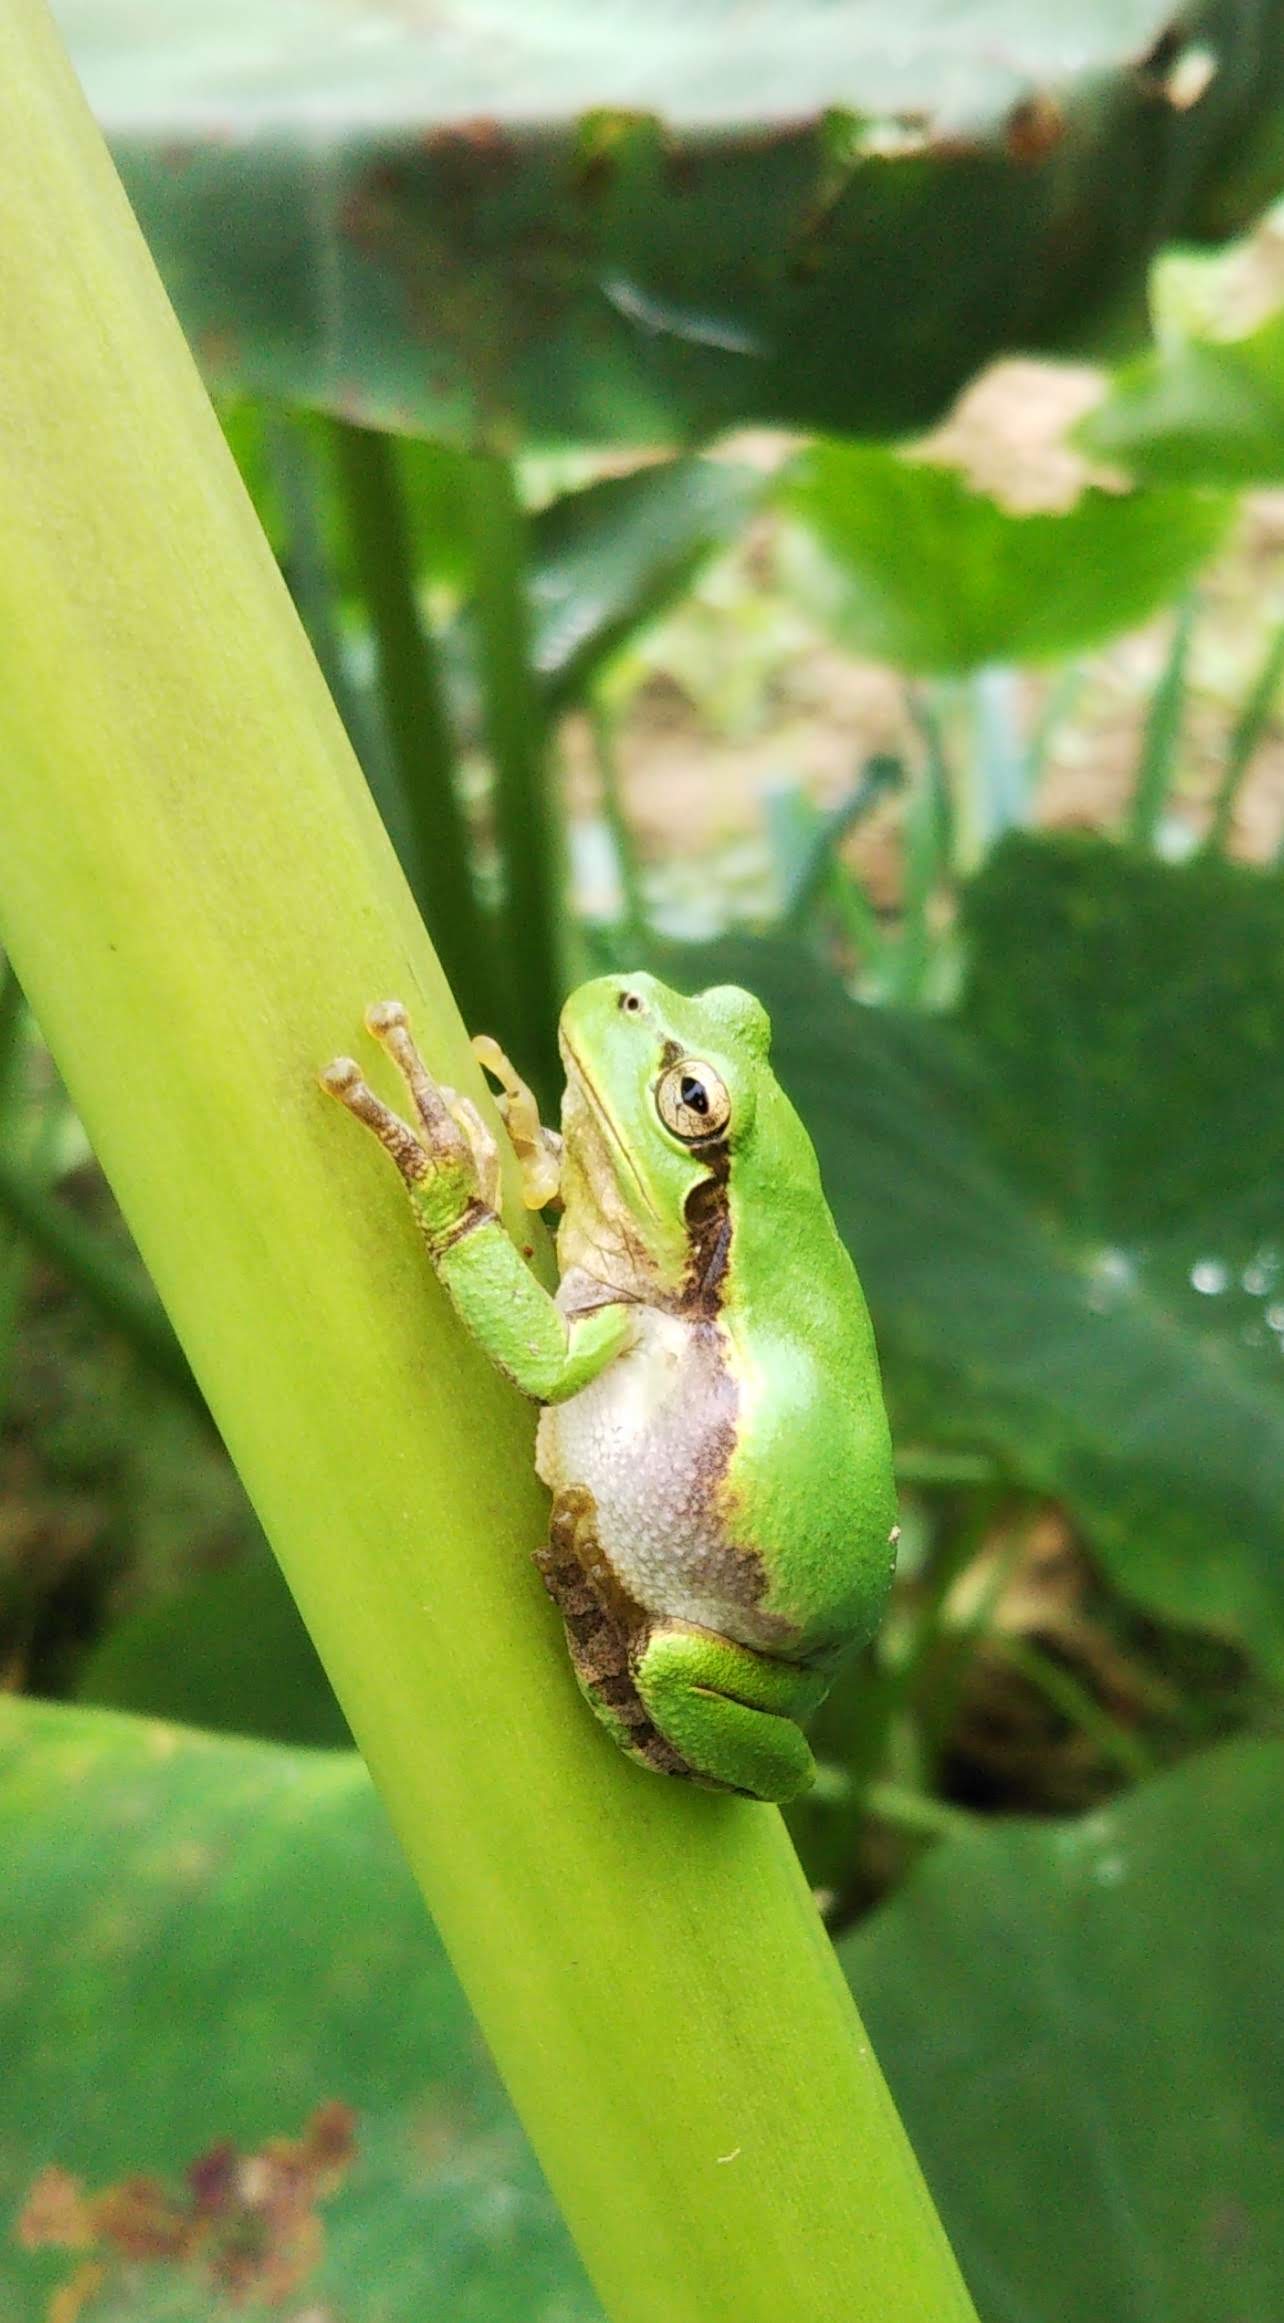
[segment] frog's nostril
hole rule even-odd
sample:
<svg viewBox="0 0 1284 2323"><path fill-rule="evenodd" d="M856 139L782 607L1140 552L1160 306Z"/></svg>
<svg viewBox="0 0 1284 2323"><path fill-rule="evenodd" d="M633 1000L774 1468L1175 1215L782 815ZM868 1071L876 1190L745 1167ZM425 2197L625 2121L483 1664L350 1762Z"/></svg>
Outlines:
<svg viewBox="0 0 1284 2323"><path fill-rule="evenodd" d="M630 1013L642 1013L645 1004L641 996L634 991L626 989L619 994L618 1005L622 1011Z"/></svg>

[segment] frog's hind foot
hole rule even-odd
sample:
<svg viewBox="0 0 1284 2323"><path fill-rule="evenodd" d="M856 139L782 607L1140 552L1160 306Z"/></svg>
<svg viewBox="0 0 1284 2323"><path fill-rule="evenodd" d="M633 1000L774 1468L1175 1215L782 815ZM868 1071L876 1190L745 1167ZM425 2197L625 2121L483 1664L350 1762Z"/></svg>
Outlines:
<svg viewBox="0 0 1284 2323"><path fill-rule="evenodd" d="M584 1696L621 1749L653 1771L690 1778L694 1771L658 1730L640 1698L631 1670L631 1643L647 1619L620 1588L602 1557L595 1530L596 1509L592 1494L584 1487L559 1491L552 1507L549 1543L535 1553L535 1560L549 1594L564 1620L573 1669Z"/></svg>
<svg viewBox="0 0 1284 2323"><path fill-rule="evenodd" d="M644 1708L658 1732L684 1759L690 1778L711 1788L733 1791L764 1802L784 1803L809 1787L816 1773L811 1751L799 1721L811 1714L828 1689L828 1674L767 1656L692 1624L673 1620L654 1623L633 1666L633 1679Z"/></svg>

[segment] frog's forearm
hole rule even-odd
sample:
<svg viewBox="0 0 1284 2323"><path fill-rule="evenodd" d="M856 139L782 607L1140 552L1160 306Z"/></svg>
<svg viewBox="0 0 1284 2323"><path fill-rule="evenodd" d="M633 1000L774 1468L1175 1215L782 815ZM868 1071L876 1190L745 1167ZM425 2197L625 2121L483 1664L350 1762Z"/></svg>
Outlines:
<svg viewBox="0 0 1284 2323"><path fill-rule="evenodd" d="M529 1397L544 1404L564 1401L590 1382L623 1347L631 1327L630 1309L618 1302L567 1320L530 1271L500 1221L484 1211L447 1245L433 1248L434 1265L462 1321L493 1362Z"/></svg>

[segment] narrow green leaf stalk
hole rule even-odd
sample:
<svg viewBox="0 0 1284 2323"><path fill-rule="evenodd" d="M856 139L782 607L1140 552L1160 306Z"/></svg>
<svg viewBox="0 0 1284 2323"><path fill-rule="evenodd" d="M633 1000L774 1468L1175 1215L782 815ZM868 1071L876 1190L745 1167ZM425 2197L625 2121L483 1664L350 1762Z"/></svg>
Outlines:
<svg viewBox="0 0 1284 2323"><path fill-rule="evenodd" d="M1203 843L1203 853L1224 854L1238 796L1271 717L1284 673L1284 621L1274 631L1255 681L1232 730L1222 780L1217 793L1210 825Z"/></svg>
<svg viewBox="0 0 1284 2323"><path fill-rule="evenodd" d="M599 778L603 817L609 831L620 889L622 909L618 929L618 942L634 964L644 967L652 955L652 939L636 846L624 804L615 739L616 716L604 686L599 686L590 698L588 711Z"/></svg>
<svg viewBox="0 0 1284 2323"><path fill-rule="evenodd" d="M0 961L0 1166L9 1155L21 1151L23 1035L27 1011L20 985L8 960ZM8 1220L0 1224L0 1425L6 1413L20 1321L31 1267L30 1249L25 1237Z"/></svg>
<svg viewBox="0 0 1284 2323"><path fill-rule="evenodd" d="M355 557L376 646L386 742L396 772L412 857L411 880L444 968L471 1022L480 1030L493 1030L498 1019L499 996L493 972L493 947L475 894L467 828L455 781L455 751L436 641L418 610L408 516L396 466L396 444L382 433L335 421L331 429L335 463L346 505Z"/></svg>
<svg viewBox="0 0 1284 2323"><path fill-rule="evenodd" d="M290 591L322 673L387 823L385 773L386 749L368 698L352 681L346 660L337 579L324 536L317 438L320 422L270 406L260 414L261 438L266 461L278 495L285 531L283 566Z"/></svg>
<svg viewBox="0 0 1284 2323"><path fill-rule="evenodd" d="M888 948L886 935L859 879L843 864L838 851L844 839L888 793L905 788L906 774L900 759L877 753L868 760L851 791L823 816L819 816L782 904L780 922L782 932L798 937L805 935L823 898L834 909L866 972L878 973Z"/></svg>
<svg viewBox="0 0 1284 2323"><path fill-rule="evenodd" d="M1031 1641L1013 1634L996 1624L989 1633L991 1644L1069 1725L1078 1729L1103 1758L1130 1782L1145 1781L1155 1770L1155 1757L1144 1741L1110 1715L1072 1672Z"/></svg>
<svg viewBox="0 0 1284 2323"><path fill-rule="evenodd" d="M902 922L888 981L891 996L903 1005L920 1005L928 980L933 946L932 907L939 886L951 875L955 844L955 825L950 778L940 715L935 706L918 699L915 712L925 745L926 767L908 795L903 831Z"/></svg>
<svg viewBox="0 0 1284 2323"><path fill-rule="evenodd" d="M407 1001L434 1071L487 1102L448 989L92 123L39 0L8 0L0 24L0 749L5 770L0 921L17 970L308 1622L488 2039L614 2323L968 2323L973 2312L777 1813L641 1773L616 1753L576 1694L557 1620L530 1562L546 1513L531 1467L532 1416L463 1337L435 1288L394 1175L315 1082L336 1048L360 1047L362 1004L394 993Z"/></svg>
<svg viewBox="0 0 1284 2323"><path fill-rule="evenodd" d="M29 1246L46 1259L85 1299L109 1328L119 1333L153 1371L204 1417L207 1409L167 1317L148 1289L89 1224L41 1184L31 1170L0 1145L0 1210Z"/></svg>
<svg viewBox="0 0 1284 2323"><path fill-rule="evenodd" d="M495 811L504 886L507 965L525 1068L543 1098L556 1086L558 1066L555 1032L564 984L563 890L565 873L560 814L550 769L548 728L532 668L528 602L529 534L512 462L497 452L479 451L467 462L467 485L475 566L474 608L486 735L495 775Z"/></svg>
<svg viewBox="0 0 1284 2323"><path fill-rule="evenodd" d="M1179 611L1169 654L1153 696L1145 728L1141 758L1129 813L1128 837L1137 848L1152 852L1176 772L1186 700L1186 673L1196 608L1195 598L1187 597Z"/></svg>

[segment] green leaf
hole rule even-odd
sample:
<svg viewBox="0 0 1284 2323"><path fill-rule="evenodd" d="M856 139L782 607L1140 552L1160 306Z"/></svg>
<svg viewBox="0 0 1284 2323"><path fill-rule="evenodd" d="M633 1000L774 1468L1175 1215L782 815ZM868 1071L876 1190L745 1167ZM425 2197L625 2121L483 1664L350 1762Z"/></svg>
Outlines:
<svg viewBox="0 0 1284 2323"><path fill-rule="evenodd" d="M75 1689L81 1702L143 1713L217 1731L318 1746L339 1746L348 1740L348 1729L278 1566L260 1540L256 1551L223 1570L207 1573L116 1623L86 1658Z"/></svg>
<svg viewBox="0 0 1284 2323"><path fill-rule="evenodd" d="M210 1738L112 1715L0 1701L0 2052L5 2060L5 2135L0 2150L0 2316L33 2318L81 2261L75 2251L22 2249L10 2226L38 2174L54 2166L77 2175L92 2194L146 2172L188 2200L186 2172L204 2156L209 2170L226 2140L247 2154L275 2135L296 2139L318 2106L338 2103L354 2112L355 2157L335 2192L317 2204L325 2244L287 2310L341 2314L352 2323L419 2323L431 2313L458 2323L588 2323L599 2314L356 1754L309 1753ZM125 2266L107 2247L109 2277L91 2309L95 2323L128 2323L173 2311L188 2323L232 2323L245 2306L217 2294L207 2266L150 2255Z"/></svg>
<svg viewBox="0 0 1284 2323"><path fill-rule="evenodd" d="M805 957L778 943L724 943L688 965L700 983L730 976L758 990L774 1018L779 1069L813 1131L832 1203L870 1296L897 1423L918 1437L990 1450L1026 1485L1064 1498L1124 1589L1170 1616L1229 1630L1284 1670L1284 923L1284 879L1209 860L1178 868L1140 860L1101 841L1010 839L997 851L968 899L971 985L954 1023L858 1006Z"/></svg>
<svg viewBox="0 0 1284 2323"><path fill-rule="evenodd" d="M1284 2319L1284 2015L1279 2006L1279 1963L1284 1942L1283 1744L1229 1746L1164 1777L1076 1826L993 1825L934 1850L903 1892L841 1946L841 1955L986 2323L1270 2323Z"/></svg>
<svg viewBox="0 0 1284 2323"><path fill-rule="evenodd" d="M979 365L1002 349L1064 346L1142 312L1147 257L1172 236L1249 218L1278 181L1279 154L1246 163L1284 90L1280 0L1206 0L1174 34L1167 0L1060 10L978 0L943 23L938 0L905 0L891 41L877 16L818 0L742 9L725 0L634 11L593 0L458 0L446 24L432 10L311 0L268 11L253 0L60 0L59 17L191 342L211 379L376 425L470 439L499 424L530 437L670 442L747 418L892 434L928 423Z"/></svg>
<svg viewBox="0 0 1284 2323"><path fill-rule="evenodd" d="M727 462L687 457L611 478L556 499L533 521L530 590L535 667L555 708L583 695L602 666L635 630L654 617L688 584L704 558L736 537L762 499L769 480L765 473Z"/></svg>
<svg viewBox="0 0 1284 2323"><path fill-rule="evenodd" d="M784 502L801 518L822 553L801 565L800 578L840 635L858 651L918 673L964 673L995 662L1039 661L1081 650L1139 622L1171 595L1219 544L1231 505L1217 496L1181 491L1111 493L1089 488L1065 514L1013 514L971 486L955 471L872 447L821 442L808 451L785 481Z"/></svg>
<svg viewBox="0 0 1284 2323"><path fill-rule="evenodd" d="M1123 467L1140 480L1163 486L1200 485L1230 488L1284 481L1284 310L1241 339L1229 340L1179 339L1158 346L1116 372L1109 394L1079 425L1075 437L1090 453Z"/></svg>

